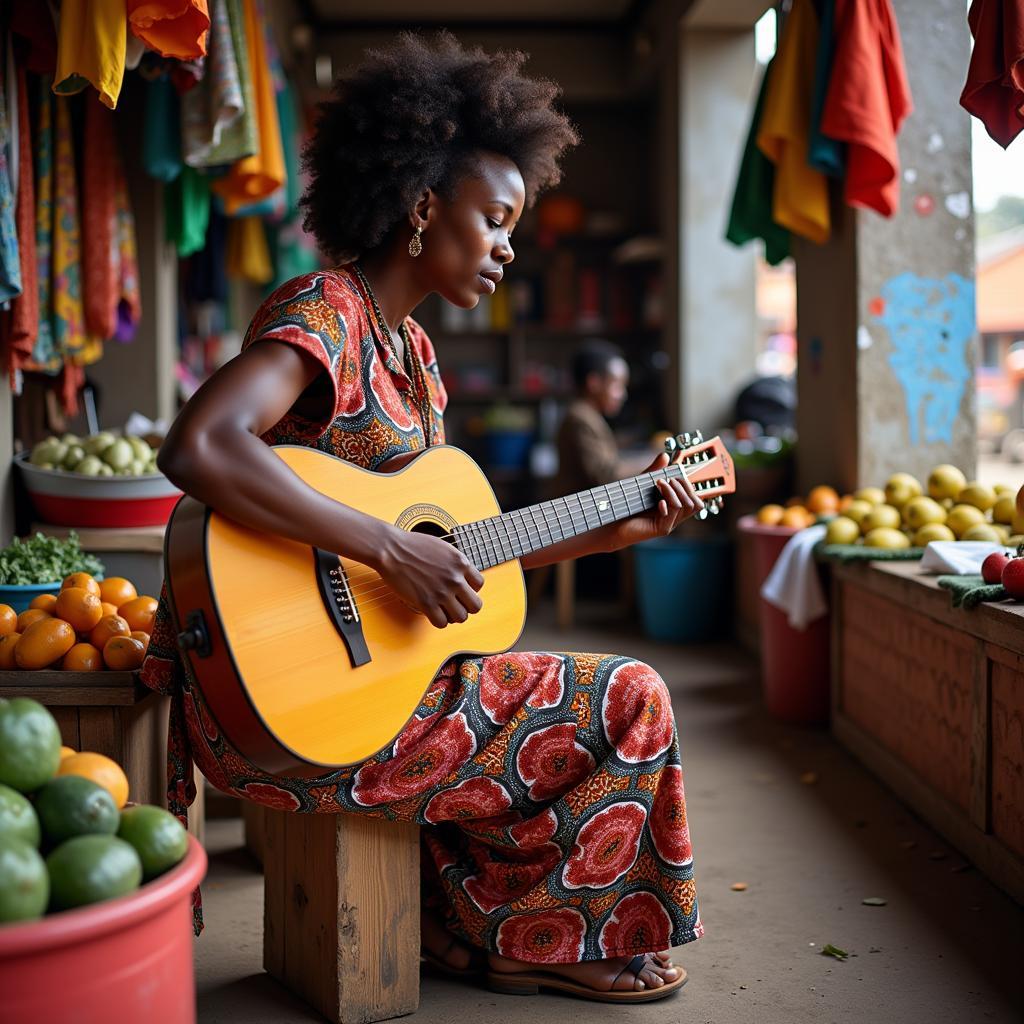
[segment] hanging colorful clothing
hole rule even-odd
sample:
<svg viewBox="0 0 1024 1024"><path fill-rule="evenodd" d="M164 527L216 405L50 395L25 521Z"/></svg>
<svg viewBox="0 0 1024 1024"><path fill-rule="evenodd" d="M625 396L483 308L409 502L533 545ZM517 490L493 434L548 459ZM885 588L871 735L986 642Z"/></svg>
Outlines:
<svg viewBox="0 0 1024 1024"><path fill-rule="evenodd" d="M898 209L900 184L897 134L904 119L912 111L912 101L904 65L898 25L889 0L835 0L836 47L832 73L821 124L822 131L830 137L847 143L847 171L844 185L845 199L850 206L869 208L889 218Z"/></svg>
<svg viewBox="0 0 1024 1024"><path fill-rule="evenodd" d="M61 4L59 20L57 66L53 87L55 93L66 95L79 92L91 83L97 90L103 103L110 108L116 107L123 81L126 52L126 23L125 0L77 0Z"/></svg>
<svg viewBox="0 0 1024 1024"><path fill-rule="evenodd" d="M248 50L248 64L252 80L252 89L258 138L256 152L234 164L227 176L216 181L212 188L223 197L227 213L231 216L241 207L270 195L285 183L285 165L275 97L269 69L264 32L264 23L258 14L256 0L242 0L245 22L245 34Z"/></svg>
<svg viewBox="0 0 1024 1024"><path fill-rule="evenodd" d="M181 104L183 157L186 164L196 167L210 166L209 157L220 145L224 132L242 116L244 104L226 0L210 0L211 24L205 73L197 87L184 94ZM221 159L211 162L215 164L228 162Z"/></svg>
<svg viewBox="0 0 1024 1024"><path fill-rule="evenodd" d="M738 173L725 238L739 247L754 239L763 238L766 262L776 265L790 255L790 233L786 228L776 223L772 215L774 190L775 166L764 154L757 145L766 92L774 58L764 70L755 103Z"/></svg>
<svg viewBox="0 0 1024 1024"><path fill-rule="evenodd" d="M16 224L16 203L7 153L16 151L12 148L8 116L8 104L10 104L11 116L17 121L17 97L4 95L7 90L0 88L0 302L7 302L22 293L22 283L20 257Z"/></svg>
<svg viewBox="0 0 1024 1024"><path fill-rule="evenodd" d="M808 161L813 168L828 176L840 178L845 174L845 149L842 143L825 135L820 127L834 59L835 41L834 23L835 0L817 0L815 6L819 19L819 34L815 65L810 117L810 129L808 147Z"/></svg>
<svg viewBox="0 0 1024 1024"><path fill-rule="evenodd" d="M773 204L773 220L792 232L819 244L826 242L831 234L827 184L824 176L808 164L808 147L810 124L810 106L818 39L817 18L810 0L794 0L784 24L778 50L770 72L757 141L758 147L775 165Z"/></svg>
<svg viewBox="0 0 1024 1024"><path fill-rule="evenodd" d="M39 79L39 100L37 106L37 130L35 134L36 182L36 209L35 220L38 298L38 329L31 357L24 368L54 374L61 372L63 357L57 348L53 324L52 280L53 270L53 205L54 183L53 130L53 108L56 101L46 80Z"/></svg>
<svg viewBox="0 0 1024 1024"><path fill-rule="evenodd" d="M117 286L117 319L114 336L118 342L129 342L134 338L142 313L136 236L134 216L129 199L127 182L119 161L114 195L115 217L115 229L113 241L115 270L114 275Z"/></svg>
<svg viewBox="0 0 1024 1024"><path fill-rule="evenodd" d="M174 182L164 189L165 209L165 236L167 241L175 246L180 258L186 258L204 248L211 201L209 179L186 164Z"/></svg>
<svg viewBox="0 0 1024 1024"><path fill-rule="evenodd" d="M173 181L181 171L182 163L179 112L179 98L167 74L162 74L147 81L146 106L142 145L143 166L150 176L164 183Z"/></svg>
<svg viewBox="0 0 1024 1024"><path fill-rule="evenodd" d="M210 19L206 0L127 0L127 20L132 32L150 48L165 57L186 61L206 55L206 34L210 27Z"/></svg>
<svg viewBox="0 0 1024 1024"><path fill-rule="evenodd" d="M1019 3L1005 3L1000 0L973 0L967 17L974 43L967 78L960 100L961 106L982 121L990 137L1005 149L1024 128L1024 10Z"/></svg>
<svg viewBox="0 0 1024 1024"><path fill-rule="evenodd" d="M258 217L252 216L235 217L229 221L227 247L227 272L229 277L260 285L268 284L273 278L273 269L263 221Z"/></svg>
<svg viewBox="0 0 1024 1024"><path fill-rule="evenodd" d="M704 933L697 906L679 748L668 690L653 668L623 656L525 652L454 659L435 678L414 715L392 746L362 764L309 779L283 779L268 775L246 760L227 740L181 666L165 599L161 603L142 677L146 685L171 696L168 807L183 817L194 794L192 762L221 790L276 808L298 812L359 814L420 824L424 902L445 909L450 930L477 947L534 963L576 962L662 949L691 941ZM442 442L445 396L429 338L409 319L410 359L419 359L426 372L409 374L371 324L366 297L352 271L342 268L297 278L274 293L256 313L243 345L267 339L297 347L319 362L332 389L322 415L312 420L290 412L262 438L269 444L307 444L373 471L393 456ZM417 380L428 388L430 424L420 420Z"/></svg>
<svg viewBox="0 0 1024 1024"><path fill-rule="evenodd" d="M118 147L113 121L114 115L104 109L98 102L86 102L83 138L82 225L82 267L84 315L86 328L91 334L104 339L114 336L117 320L117 287L114 276L114 250L116 169Z"/></svg>

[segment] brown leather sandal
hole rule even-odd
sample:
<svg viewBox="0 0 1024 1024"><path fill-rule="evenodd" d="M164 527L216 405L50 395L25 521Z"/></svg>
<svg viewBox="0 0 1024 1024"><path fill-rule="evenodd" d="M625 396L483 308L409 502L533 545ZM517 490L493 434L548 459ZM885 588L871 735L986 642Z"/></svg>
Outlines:
<svg viewBox="0 0 1024 1024"><path fill-rule="evenodd" d="M572 981L567 978L545 971L506 972L489 969L486 975L487 987L495 992L513 995L536 995L542 989L562 991L578 998L595 1001L621 1003L646 1002L664 998L681 988L688 980L687 972L679 965L673 965L680 973L678 978L659 987L640 990L601 991ZM626 970L633 972L634 983L647 963L648 954L639 954L630 960L612 982L612 988Z"/></svg>

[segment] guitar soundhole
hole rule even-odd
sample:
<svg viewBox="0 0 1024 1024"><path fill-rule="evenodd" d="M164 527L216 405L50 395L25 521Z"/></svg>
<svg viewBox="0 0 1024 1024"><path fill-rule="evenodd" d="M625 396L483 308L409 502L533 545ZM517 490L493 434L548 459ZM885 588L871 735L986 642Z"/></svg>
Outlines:
<svg viewBox="0 0 1024 1024"><path fill-rule="evenodd" d="M409 532L423 533L448 540L452 539L457 524L453 517L437 505L423 503L407 507L396 520L396 526Z"/></svg>
<svg viewBox="0 0 1024 1024"><path fill-rule="evenodd" d="M422 521L411 528L410 532L425 534L439 538L451 542L454 538L450 531L446 530L442 524L430 521Z"/></svg>

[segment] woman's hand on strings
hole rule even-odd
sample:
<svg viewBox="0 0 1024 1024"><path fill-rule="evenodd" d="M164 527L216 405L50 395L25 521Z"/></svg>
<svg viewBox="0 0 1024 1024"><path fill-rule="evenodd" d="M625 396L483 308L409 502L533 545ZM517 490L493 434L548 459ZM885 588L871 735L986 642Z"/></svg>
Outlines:
<svg viewBox="0 0 1024 1024"><path fill-rule="evenodd" d="M423 614L438 629L453 623L465 622L470 615L480 611L483 602L477 592L483 587L484 577L454 545L427 534L407 532L396 528L387 538L374 567L381 577L410 608Z"/></svg>
<svg viewBox="0 0 1024 1024"><path fill-rule="evenodd" d="M704 504L687 477L682 476L669 479L657 478L655 485L661 493L661 499L654 508L606 527L605 539L610 550L616 550L643 541L667 535L681 523L699 512ZM672 462L677 462L683 457L680 450L672 461L666 453L659 454L644 472L651 473L664 469Z"/></svg>

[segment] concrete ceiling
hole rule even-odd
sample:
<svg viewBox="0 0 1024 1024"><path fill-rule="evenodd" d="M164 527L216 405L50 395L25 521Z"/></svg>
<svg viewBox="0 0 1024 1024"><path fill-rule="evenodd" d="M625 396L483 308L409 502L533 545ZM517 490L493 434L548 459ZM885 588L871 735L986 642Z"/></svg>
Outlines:
<svg viewBox="0 0 1024 1024"><path fill-rule="evenodd" d="M615 22L626 17L636 0L516 0L511 4L482 4L476 0L403 0L306 0L314 21L321 23L370 21L415 23L423 21L425 17L432 22L545 22Z"/></svg>

